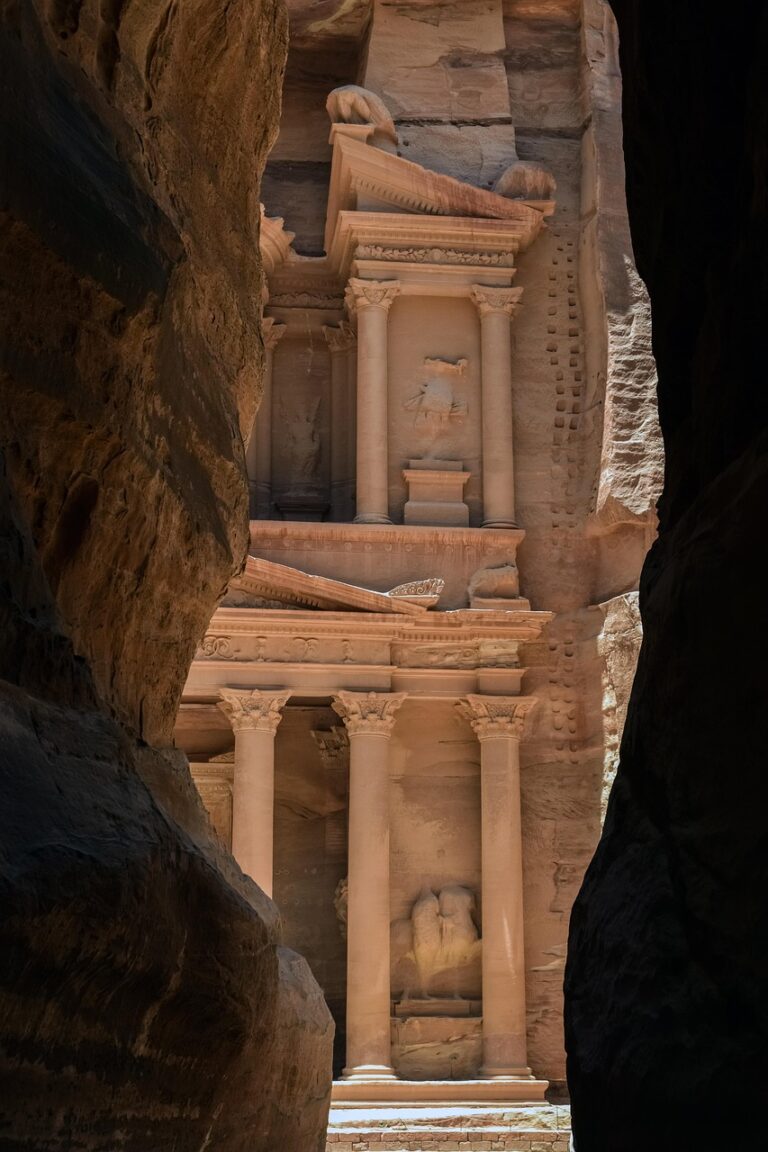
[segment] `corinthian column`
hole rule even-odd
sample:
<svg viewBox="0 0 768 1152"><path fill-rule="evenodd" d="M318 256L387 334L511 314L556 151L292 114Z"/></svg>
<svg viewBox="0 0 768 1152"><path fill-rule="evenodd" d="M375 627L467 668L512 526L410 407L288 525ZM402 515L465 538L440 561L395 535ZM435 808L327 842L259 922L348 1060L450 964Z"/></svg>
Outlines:
<svg viewBox="0 0 768 1152"><path fill-rule="evenodd" d="M481 333L482 460L484 527L515 527L514 466L510 320L522 294L522 289L495 288L473 285L471 295L480 315Z"/></svg>
<svg viewBox="0 0 768 1152"><path fill-rule="evenodd" d="M219 706L229 718L235 735L235 751L233 781L232 852L243 872L249 875L268 896L272 896L273 870L274 772L274 744L276 731L281 719L281 711L290 695L289 691L273 691L220 689Z"/></svg>
<svg viewBox="0 0 768 1152"><path fill-rule="evenodd" d="M356 308L358 319L357 352L357 427L356 474L357 509L355 523L390 523L388 493L388 312L401 287L397 281L374 281L350 279L347 293L348 306Z"/></svg>
<svg viewBox="0 0 768 1152"><path fill-rule="evenodd" d="M483 1030L483 1076L495 1078L531 1078L527 1060L522 844L521 821L519 747L526 716L537 703L531 698L470 695L457 706L462 715L469 720L481 744L482 970Z"/></svg>
<svg viewBox="0 0 768 1152"><path fill-rule="evenodd" d="M353 451L354 397L350 395L349 385L350 377L349 364L350 352L355 346L355 334L350 324L343 321L339 327L324 326L323 331L329 347L331 362L331 495L332 519L336 521L348 521L354 515L353 497L355 464Z"/></svg>
<svg viewBox="0 0 768 1152"><path fill-rule="evenodd" d="M390 1028L389 742L397 711L405 698L405 694L360 693L343 691L336 696L333 707L343 719L350 739L347 957L347 1058L344 1078L367 1079L392 1078Z"/></svg>
<svg viewBox="0 0 768 1152"><path fill-rule="evenodd" d="M272 420L272 383L274 350L285 332L287 325L277 324L272 317L265 317L262 321L262 334L265 352L262 398L246 450L246 461L250 493L250 518L269 519L271 514L272 460L271 456Z"/></svg>

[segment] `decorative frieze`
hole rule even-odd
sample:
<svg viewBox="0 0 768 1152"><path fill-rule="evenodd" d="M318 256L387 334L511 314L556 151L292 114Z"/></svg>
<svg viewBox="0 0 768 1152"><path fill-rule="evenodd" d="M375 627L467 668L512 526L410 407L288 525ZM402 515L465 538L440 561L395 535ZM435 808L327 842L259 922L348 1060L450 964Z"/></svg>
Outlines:
<svg viewBox="0 0 768 1152"><path fill-rule="evenodd" d="M370 244L359 244L354 251L354 258L360 260L368 259L386 262L423 263L446 265L503 267L514 267L515 253L511 251L496 252L463 250L437 247L401 247Z"/></svg>

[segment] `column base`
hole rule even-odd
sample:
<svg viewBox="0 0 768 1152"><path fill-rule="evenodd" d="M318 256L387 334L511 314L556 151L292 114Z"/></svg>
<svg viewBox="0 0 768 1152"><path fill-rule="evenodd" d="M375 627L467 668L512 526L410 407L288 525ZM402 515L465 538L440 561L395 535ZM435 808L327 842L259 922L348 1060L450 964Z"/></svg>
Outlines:
<svg viewBox="0 0 768 1152"><path fill-rule="evenodd" d="M524 1067L485 1068L481 1068L479 1075L483 1080L504 1081L511 1080L509 1081L531 1080L535 1079L531 1069L523 1066Z"/></svg>
<svg viewBox="0 0 768 1152"><path fill-rule="evenodd" d="M422 1081L401 1080L395 1076L358 1079L354 1077L334 1081L332 1088L332 1102L336 1107L374 1106L383 1107L394 1104L432 1105L447 1104L497 1104L540 1103L544 1101L549 1082L531 1077L519 1078L508 1077L470 1080Z"/></svg>
<svg viewBox="0 0 768 1152"><path fill-rule="evenodd" d="M519 530L519 526L515 520L505 518L503 519L491 519L483 521L481 527L491 529L514 529Z"/></svg>
<svg viewBox="0 0 768 1152"><path fill-rule="evenodd" d="M392 524L393 522L389 516L373 513L361 513L354 517L353 523L360 524Z"/></svg>
<svg viewBox="0 0 768 1152"><path fill-rule="evenodd" d="M342 1074L342 1081L346 1083L365 1083L387 1081L393 1081L397 1079L393 1067L385 1065L362 1065L351 1069L345 1068Z"/></svg>

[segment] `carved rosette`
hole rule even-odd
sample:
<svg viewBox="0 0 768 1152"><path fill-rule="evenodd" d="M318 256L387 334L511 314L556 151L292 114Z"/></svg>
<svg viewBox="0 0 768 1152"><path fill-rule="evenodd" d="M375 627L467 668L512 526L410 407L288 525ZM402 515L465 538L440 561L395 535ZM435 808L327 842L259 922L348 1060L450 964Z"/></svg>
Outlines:
<svg viewBox="0 0 768 1152"><path fill-rule="evenodd" d="M228 717L235 732L251 730L270 732L274 735L282 717L282 709L291 695L291 691L273 691L226 689L220 689L218 705Z"/></svg>
<svg viewBox="0 0 768 1152"><path fill-rule="evenodd" d="M533 697L501 697L478 695L468 695L465 699L459 702L456 707L462 717L468 720L479 740L501 737L511 737L519 740L523 734L527 717L539 702Z"/></svg>
<svg viewBox="0 0 768 1152"><path fill-rule="evenodd" d="M262 320L262 337L265 349L268 351L273 351L285 333L287 325L276 322L274 318L265 316Z"/></svg>
<svg viewBox="0 0 768 1152"><path fill-rule="evenodd" d="M323 333L327 342L331 355L342 354L348 351L354 346L356 339L356 335L350 323L342 321L338 327L330 326L323 326Z"/></svg>
<svg viewBox="0 0 768 1152"><path fill-rule="evenodd" d="M406 698L407 693L378 693L374 692L362 693L342 691L334 697L333 708L343 719L350 737L360 734L379 735L389 737L394 727L395 715Z"/></svg>
<svg viewBox="0 0 768 1152"><path fill-rule="evenodd" d="M387 312L401 290L401 285L397 280L385 281L364 280L356 278L350 278L345 294L345 299L349 313L356 311L361 311L368 308L379 308Z"/></svg>
<svg viewBox="0 0 768 1152"><path fill-rule="evenodd" d="M313 730L312 734L319 751L324 767L328 769L339 767L344 761L348 752L349 744L347 735L343 726L335 726L329 730Z"/></svg>
<svg viewBox="0 0 768 1152"><path fill-rule="evenodd" d="M511 318L517 307L523 292L523 288L507 288L489 287L481 285L473 285L471 289L471 298L478 310L481 319L489 315L498 315L503 314Z"/></svg>

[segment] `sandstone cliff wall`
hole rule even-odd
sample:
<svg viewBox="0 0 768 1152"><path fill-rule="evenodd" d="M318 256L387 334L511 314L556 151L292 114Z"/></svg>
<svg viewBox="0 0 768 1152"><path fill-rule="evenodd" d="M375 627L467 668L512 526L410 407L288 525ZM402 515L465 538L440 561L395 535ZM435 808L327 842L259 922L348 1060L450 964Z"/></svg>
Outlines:
<svg viewBox="0 0 768 1152"><path fill-rule="evenodd" d="M241 430L251 425L260 389L259 177L276 125L286 40L285 14L274 0L147 5L137 0L22 0L0 4L3 164L0 228L0 557L0 760L2 1108L0 1142L8 1148L65 1149L319 1149L322 1145L330 1079L331 1023L305 962L281 948L277 911L214 845L185 765L169 748L172 724L189 661L221 591L242 562L247 542L247 500Z"/></svg>

